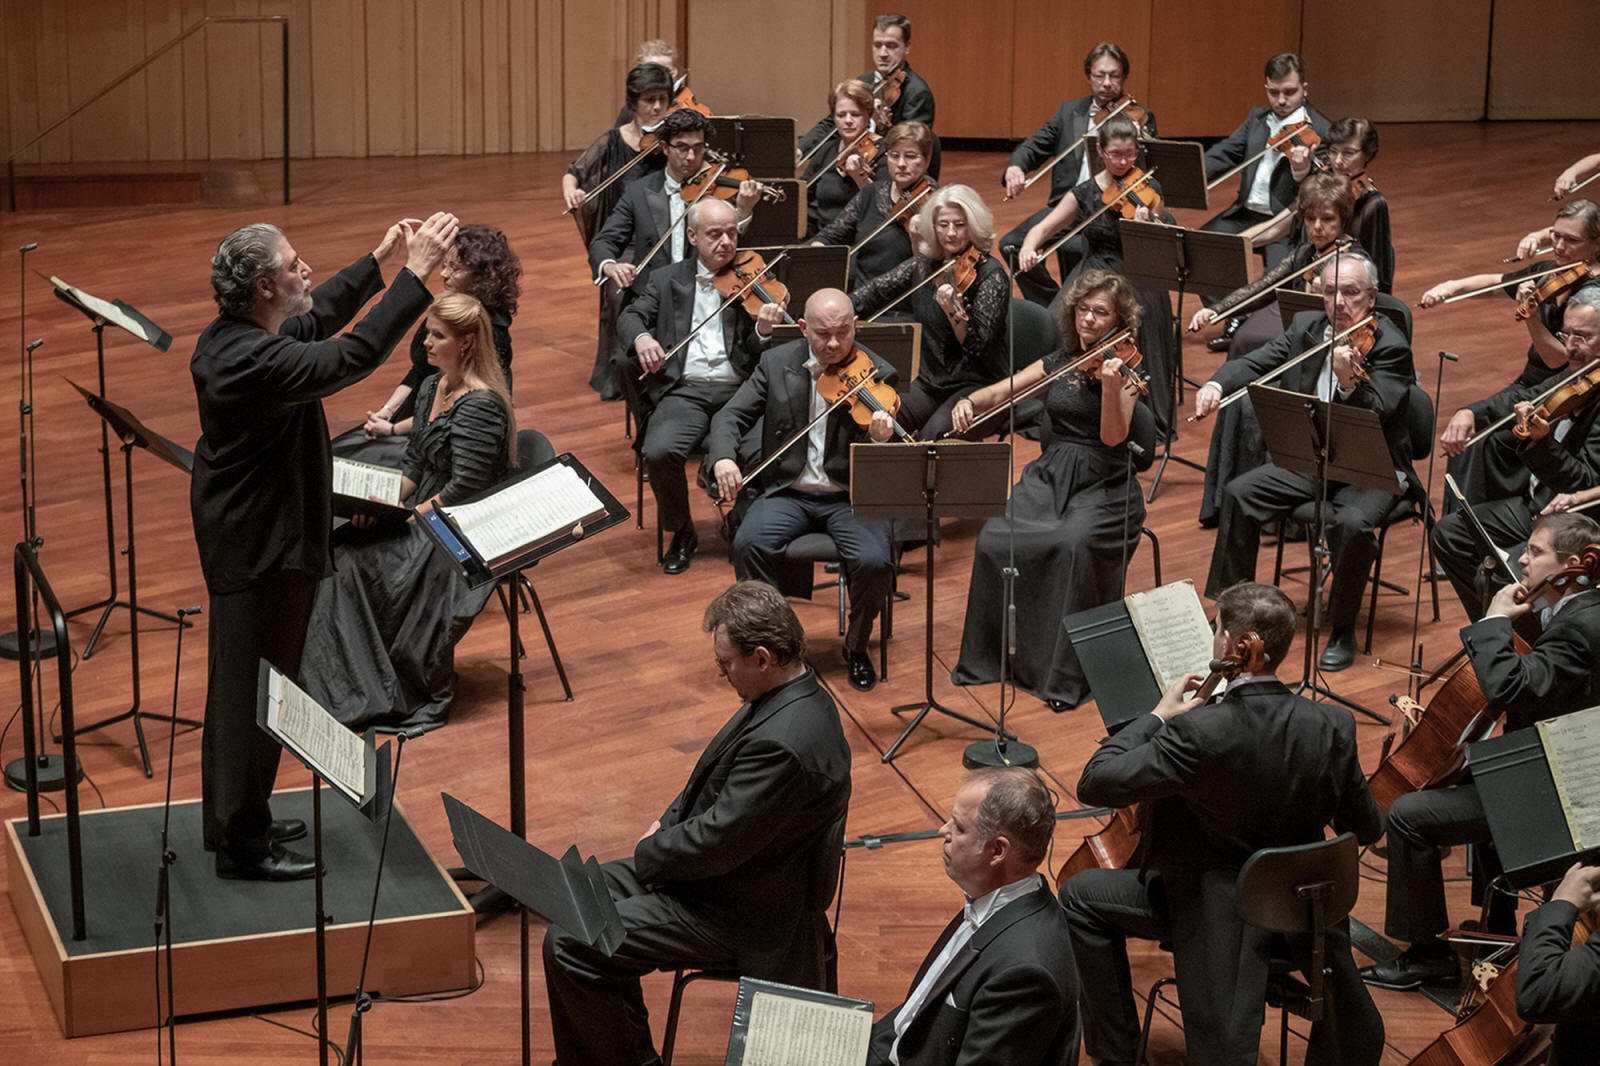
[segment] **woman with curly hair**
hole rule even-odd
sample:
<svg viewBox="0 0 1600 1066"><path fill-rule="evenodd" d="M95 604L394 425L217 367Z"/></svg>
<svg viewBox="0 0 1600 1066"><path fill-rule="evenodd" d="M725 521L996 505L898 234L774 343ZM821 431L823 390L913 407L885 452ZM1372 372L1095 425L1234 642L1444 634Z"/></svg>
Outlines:
<svg viewBox="0 0 1600 1066"><path fill-rule="evenodd" d="M1008 515L987 520L977 540L959 660L951 679L958 686L999 682L1007 619L1003 569L1014 565L1015 655L1006 674L1017 686L1062 711L1085 701L1092 695L1066 630L1066 617L1116 599L1122 591L1125 559L1135 550L1145 513L1143 496L1130 468L1128 441L1136 442L1148 457L1154 449L1155 419L1113 356L1068 372L1050 382L1046 397L1042 454L1027 466L1012 491ZM956 432L964 432L979 415L1038 382L1123 328L1138 330L1142 312L1133 286L1118 273L1095 269L1082 272L1065 292L1060 328L1064 346L1003 380L959 400L952 413Z"/></svg>

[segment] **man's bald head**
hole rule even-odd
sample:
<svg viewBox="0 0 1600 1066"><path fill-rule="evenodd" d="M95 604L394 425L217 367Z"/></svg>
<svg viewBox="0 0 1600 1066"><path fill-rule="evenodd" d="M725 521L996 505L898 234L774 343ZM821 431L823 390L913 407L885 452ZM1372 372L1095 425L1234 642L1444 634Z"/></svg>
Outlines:
<svg viewBox="0 0 1600 1066"><path fill-rule="evenodd" d="M844 360L854 348L856 315L848 294L836 288L824 288L816 291L808 299L799 324L813 354L823 365L832 365Z"/></svg>

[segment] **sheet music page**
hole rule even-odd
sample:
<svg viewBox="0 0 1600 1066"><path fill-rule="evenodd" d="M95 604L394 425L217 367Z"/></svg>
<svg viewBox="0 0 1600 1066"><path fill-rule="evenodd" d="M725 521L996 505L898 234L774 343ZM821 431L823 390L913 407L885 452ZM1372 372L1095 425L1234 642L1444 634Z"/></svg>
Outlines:
<svg viewBox="0 0 1600 1066"><path fill-rule="evenodd" d="M1135 629L1160 689L1165 692L1168 687L1188 673L1208 674L1213 648L1212 632L1191 579L1185 579L1146 591L1128 595L1124 601Z"/></svg>
<svg viewBox="0 0 1600 1066"><path fill-rule="evenodd" d="M358 804L362 801L365 785L365 763L366 747L363 739L341 723L305 692L274 668L269 675L267 719L269 728L302 757L318 769L324 778Z"/></svg>
<svg viewBox="0 0 1600 1066"><path fill-rule="evenodd" d="M482 559L492 561L510 555L527 545L532 544L603 514L605 506L576 472L564 464L558 463L481 501L443 509L455 522Z"/></svg>
<svg viewBox="0 0 1600 1066"><path fill-rule="evenodd" d="M143 325L139 323L113 304L84 292L52 275L49 280L57 288L70 294L80 303L108 322L116 325L148 343L152 338Z"/></svg>
<svg viewBox="0 0 1600 1066"><path fill-rule="evenodd" d="M742 1062L743 1066L862 1066L867 1058L872 1022L872 1012L833 1004L815 1002L767 992L756 992L751 999L750 1017Z"/></svg>
<svg viewBox="0 0 1600 1066"><path fill-rule="evenodd" d="M1543 746L1576 850L1581 851L1600 846L1600 706L1536 723Z"/></svg>
<svg viewBox="0 0 1600 1066"><path fill-rule="evenodd" d="M403 472L396 468L381 466L338 457L333 458L333 494L364 500L377 499L392 506L400 506Z"/></svg>

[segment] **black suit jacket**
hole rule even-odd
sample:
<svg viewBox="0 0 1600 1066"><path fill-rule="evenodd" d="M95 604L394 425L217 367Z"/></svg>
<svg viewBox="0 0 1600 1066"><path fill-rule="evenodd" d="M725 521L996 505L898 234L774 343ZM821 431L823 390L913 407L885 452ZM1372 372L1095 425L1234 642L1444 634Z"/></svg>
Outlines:
<svg viewBox="0 0 1600 1066"><path fill-rule="evenodd" d="M1519 951L1517 981L1517 1011L1526 1021L1556 1024L1548 1066L1574 1066L1591 1061L1600 1040L1600 937L1592 937L1576 948L1571 945L1578 912L1569 902L1557 901L1544 904L1528 914Z"/></svg>
<svg viewBox="0 0 1600 1066"><path fill-rule="evenodd" d="M1266 119L1272 108L1263 106L1252 109L1246 120L1227 137L1213 145L1205 153L1206 176L1210 180L1266 149L1269 134ZM1235 204L1241 207L1245 205L1258 168L1264 164L1274 166L1270 189L1271 214L1294 205L1299 188L1291 172L1286 155L1274 152L1241 171ZM1314 130L1323 138L1327 137L1330 124L1328 119L1315 109L1307 105L1306 114Z"/></svg>
<svg viewBox="0 0 1600 1066"><path fill-rule="evenodd" d="M1089 113L1094 97L1085 97L1063 102L1053 116L1034 133L1015 148L1008 161L1008 166L1016 166L1029 173L1085 135L1088 128ZM1081 145L1051 168L1048 204L1052 206L1077 185L1085 149ZM1148 118L1145 127L1148 137L1157 136L1155 112L1147 110Z"/></svg>
<svg viewBox="0 0 1600 1066"><path fill-rule="evenodd" d="M640 334L649 333L669 352L697 324L693 319L698 258L691 258L651 272L648 284L618 318L618 337L634 368L638 367L633 347ZM742 306L733 305L723 308L720 323L729 360L741 379L748 378L768 341L756 332L754 319ZM642 401L648 412L682 377L687 354L686 345L659 370L641 381ZM717 324L707 324L704 329L716 329Z"/></svg>
<svg viewBox="0 0 1600 1066"><path fill-rule="evenodd" d="M655 172L630 184L589 246L588 255L591 273L597 276L602 264L609 260L622 261L625 252L632 251L629 262L640 264L670 224L670 210L664 184L665 170ZM672 264L670 239L637 276L632 288L641 291L654 271ZM684 255L692 259L696 252L685 236Z"/></svg>
<svg viewBox="0 0 1600 1066"><path fill-rule="evenodd" d="M1487 617L1462 629L1460 635L1490 708L1506 714L1506 731L1528 727L1537 722L1600 704L1600 593L1592 589L1574 593L1539 636L1526 656L1515 651L1511 621L1503 616Z"/></svg>
<svg viewBox="0 0 1600 1066"><path fill-rule="evenodd" d="M638 843L634 853L635 871L643 884L666 890L704 910L729 935L740 974L820 989L824 980L828 898L842 847L843 821L850 794L850 751L833 701L811 671L741 708L707 746L682 790L660 818L661 828Z"/></svg>
<svg viewBox="0 0 1600 1066"><path fill-rule="evenodd" d="M900 1066L953 1066L957 1063L1015 1066L1066 1066L1077 1063L1079 1042L1078 985L1065 915L1041 877L1037 890L1009 903L986 921L940 975L918 1014L906 1030L899 1049ZM895 1021L902 1007L897 1007L873 1025L869 1063L886 1063L895 1038ZM932 947L908 989L909 996L963 919L958 913Z"/></svg>
<svg viewBox="0 0 1600 1066"><path fill-rule="evenodd" d="M321 399L369 375L385 359L432 300L421 280L403 268L373 310L348 333L338 335L371 296L383 288L379 265L369 254L314 289L312 311L286 322L276 335L249 320L224 314L208 325L198 340L190 363L202 432L196 447L190 499L197 546L208 589L217 593L235 592L270 574L292 572L320 578L331 571L328 542L331 525L331 449Z"/></svg>
<svg viewBox="0 0 1600 1066"><path fill-rule="evenodd" d="M1518 453L1529 469L1539 480L1533 491L1534 511L1539 511L1557 493L1576 492L1600 482L1600 404L1591 402L1575 419L1561 441L1557 441L1553 432L1538 440L1529 440L1518 445Z"/></svg>
<svg viewBox="0 0 1600 1066"><path fill-rule="evenodd" d="M810 354L808 342L803 337L767 351L733 398L713 417L707 440L707 455L712 465L722 458L738 460L738 444L759 419L762 426L762 458L771 455L810 422L810 376L804 365ZM849 486L849 445L871 441L865 429L857 424L849 411L840 409L828 416L823 467L831 480ZM794 443L762 475L762 488L768 493L788 486L804 469L808 445L803 441ZM893 385L897 375L890 365L874 356L879 381Z"/></svg>

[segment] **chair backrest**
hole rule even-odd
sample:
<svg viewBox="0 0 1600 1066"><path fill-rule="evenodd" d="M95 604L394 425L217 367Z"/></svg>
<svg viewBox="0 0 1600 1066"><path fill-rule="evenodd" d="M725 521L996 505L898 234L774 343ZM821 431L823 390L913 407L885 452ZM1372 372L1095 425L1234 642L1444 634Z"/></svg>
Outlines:
<svg viewBox="0 0 1600 1066"><path fill-rule="evenodd" d="M518 470L527 470L547 462L555 457L555 450L546 436L539 431L528 429L518 431L517 440Z"/></svg>
<svg viewBox="0 0 1600 1066"><path fill-rule="evenodd" d="M1409 344L1413 337L1413 317L1410 308L1402 301L1390 294L1380 293L1375 297L1374 310L1384 314L1400 329Z"/></svg>
<svg viewBox="0 0 1600 1066"><path fill-rule="evenodd" d="M1426 458L1432 446L1436 427L1433 403L1427 392L1415 381L1409 388L1407 415L1407 428L1411 457L1415 459Z"/></svg>
<svg viewBox="0 0 1600 1066"><path fill-rule="evenodd" d="M1054 317L1047 308L1027 300L1013 298L1011 302L1012 326L1012 337L1016 368L1020 369L1045 356L1060 345L1059 330Z"/></svg>
<svg viewBox="0 0 1600 1066"><path fill-rule="evenodd" d="M1252 926L1274 932L1287 934L1319 932L1313 926L1312 886L1331 885L1331 891L1320 908L1323 930L1346 917L1355 903L1359 889L1358 846L1352 833L1345 833L1329 840L1297 846L1263 849L1254 853L1241 868L1236 885L1236 909L1241 919Z"/></svg>

